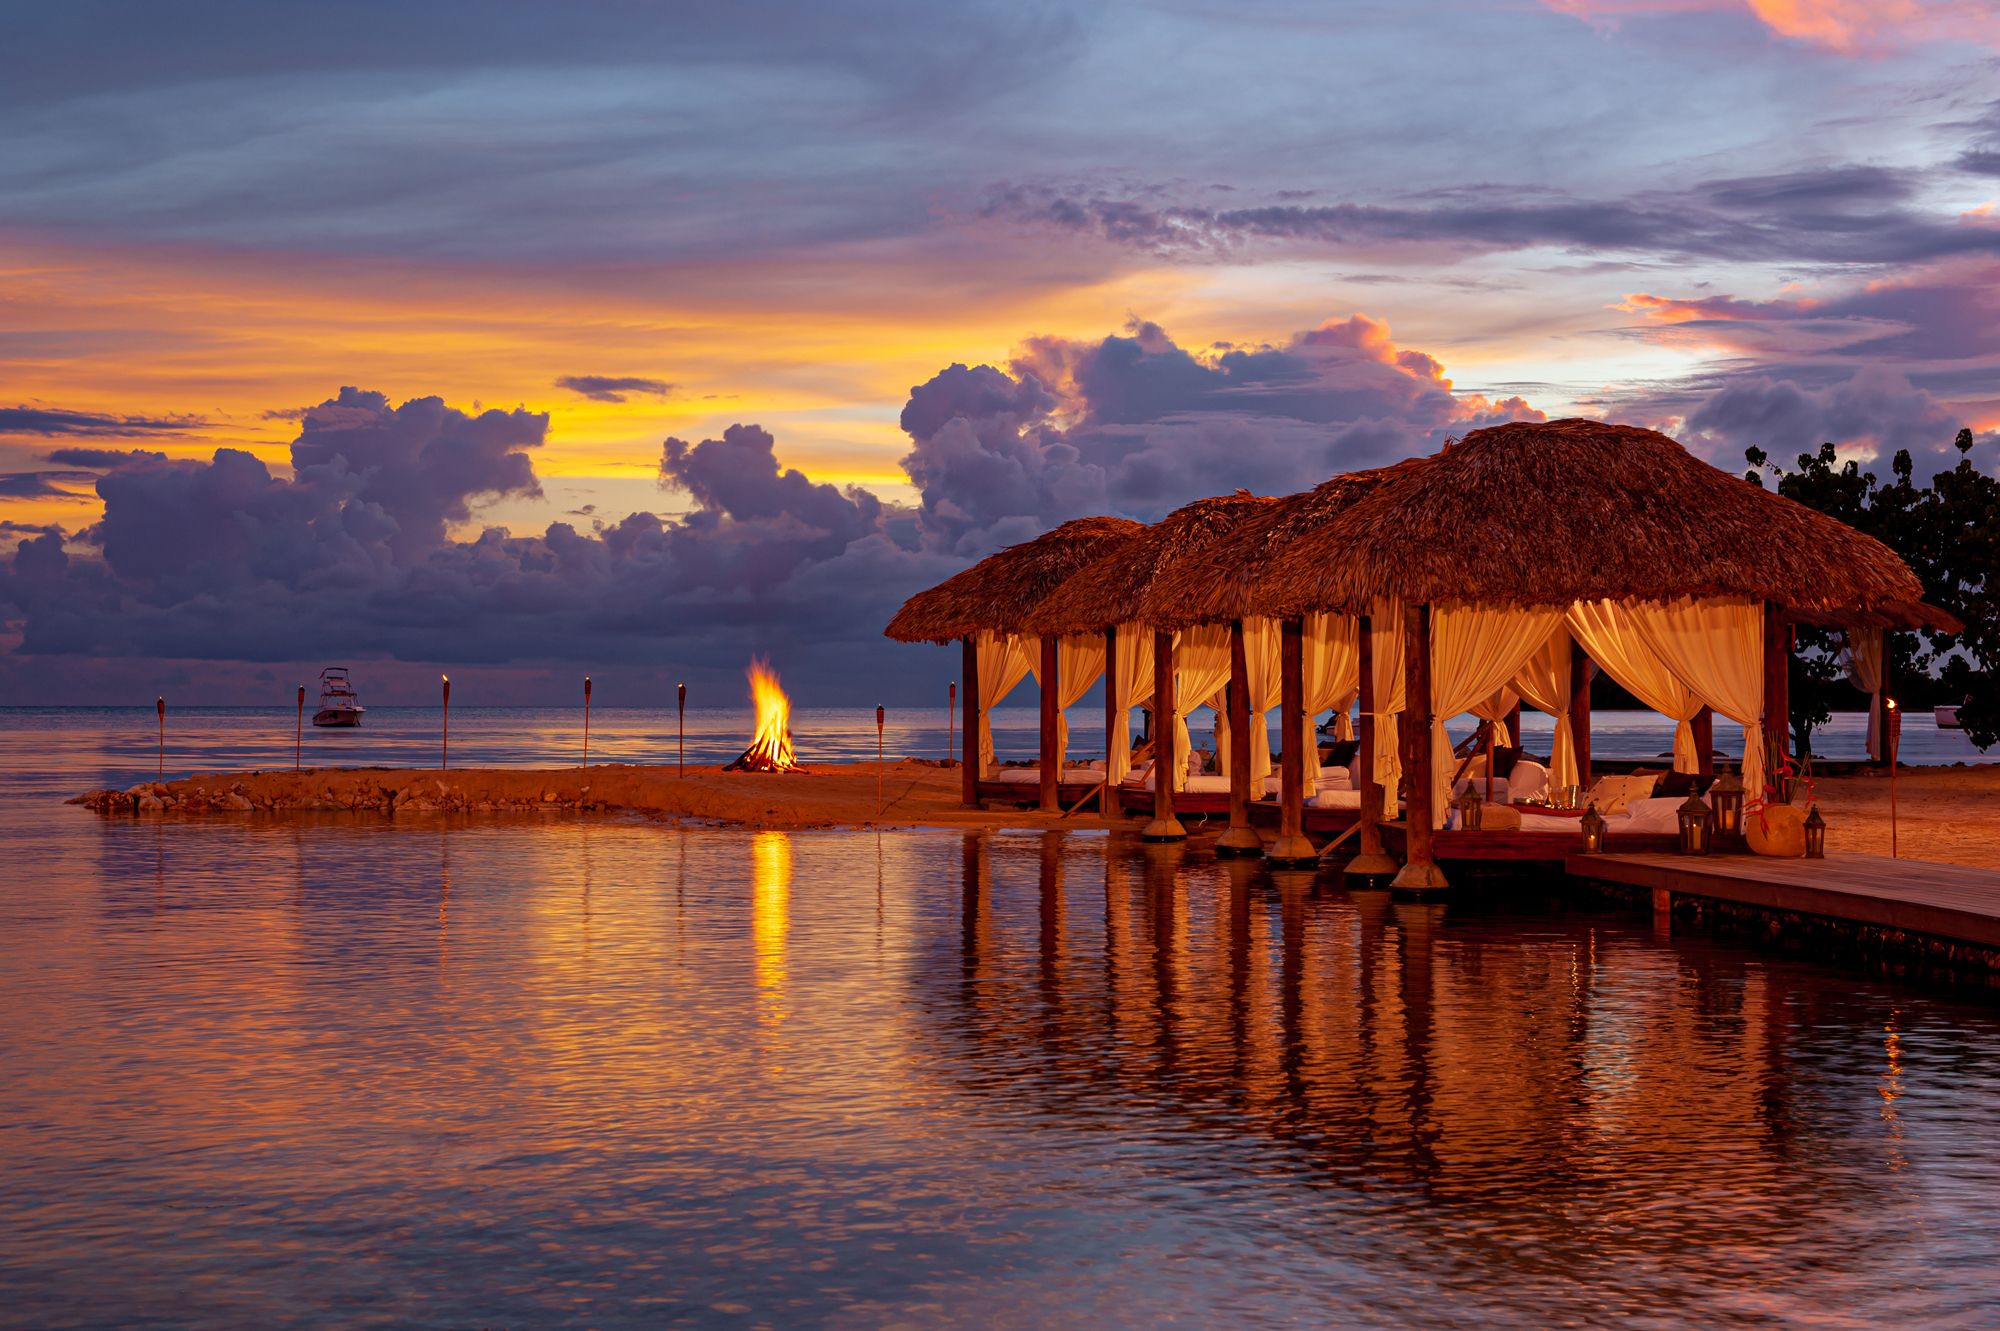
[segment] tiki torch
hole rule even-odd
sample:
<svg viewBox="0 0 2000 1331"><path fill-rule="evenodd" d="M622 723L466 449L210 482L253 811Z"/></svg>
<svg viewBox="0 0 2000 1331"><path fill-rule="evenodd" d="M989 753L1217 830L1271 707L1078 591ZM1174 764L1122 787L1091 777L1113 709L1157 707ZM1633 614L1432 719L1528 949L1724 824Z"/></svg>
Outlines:
<svg viewBox="0 0 2000 1331"><path fill-rule="evenodd" d="M1896 773L1903 712L1894 698L1885 699L1886 717L1886 733L1884 737L1887 757L1889 763L1892 848L1892 858L1898 856Z"/></svg>
<svg viewBox="0 0 2000 1331"><path fill-rule="evenodd" d="M678 743L679 759L679 774L684 777L685 767L685 719L686 687L684 681L677 686L679 714L679 739Z"/></svg>
<svg viewBox="0 0 2000 1331"><path fill-rule="evenodd" d="M164 729L165 705L163 696L158 696L156 700L156 710L158 721L158 762L157 775L163 778L164 768Z"/></svg>
<svg viewBox="0 0 2000 1331"><path fill-rule="evenodd" d="M884 748L883 735L885 720L885 707L879 703L876 709L876 717L878 737L878 765L877 776L878 798L878 814L883 806L883 780Z"/></svg>
<svg viewBox="0 0 2000 1331"><path fill-rule="evenodd" d="M956 682L954 681L949 685L948 694L947 727L948 735L948 748L947 761L948 765L955 759L955 722L956 700Z"/></svg>
<svg viewBox="0 0 2000 1331"><path fill-rule="evenodd" d="M297 690L297 716L295 734L295 772L302 769L302 744L303 710L306 694L306 687L301 683Z"/></svg>
<svg viewBox="0 0 2000 1331"><path fill-rule="evenodd" d="M442 675L442 705L443 703L441 742L441 770L448 769L448 722L450 691L450 683L448 675Z"/></svg>
<svg viewBox="0 0 2000 1331"><path fill-rule="evenodd" d="M583 685L584 709L583 748L583 767L587 769L588 763L589 729L590 725L590 709L592 690L592 678L586 675Z"/></svg>

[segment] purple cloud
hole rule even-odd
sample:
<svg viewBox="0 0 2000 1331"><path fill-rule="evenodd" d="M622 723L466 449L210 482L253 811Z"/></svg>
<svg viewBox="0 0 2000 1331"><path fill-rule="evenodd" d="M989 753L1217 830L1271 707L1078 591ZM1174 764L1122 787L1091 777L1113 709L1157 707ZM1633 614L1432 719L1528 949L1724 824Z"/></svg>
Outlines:
<svg viewBox="0 0 2000 1331"><path fill-rule="evenodd" d="M143 417L19 405L14 407L0 407L0 435L26 435L84 437L113 437L184 432L204 426L206 421L190 416Z"/></svg>
<svg viewBox="0 0 2000 1331"><path fill-rule="evenodd" d="M634 394L666 398L676 385L663 380L640 377L620 377L593 375L565 375L555 380L556 386L570 390L592 400L610 403L624 403Z"/></svg>

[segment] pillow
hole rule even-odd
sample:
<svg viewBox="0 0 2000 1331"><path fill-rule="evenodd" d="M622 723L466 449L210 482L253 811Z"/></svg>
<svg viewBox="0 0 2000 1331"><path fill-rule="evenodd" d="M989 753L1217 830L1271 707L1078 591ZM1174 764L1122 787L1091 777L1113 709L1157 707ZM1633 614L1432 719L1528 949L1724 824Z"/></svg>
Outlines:
<svg viewBox="0 0 2000 1331"><path fill-rule="evenodd" d="M1690 794L1704 794L1715 778L1696 773L1668 772L1659 778L1652 793L1658 797L1675 796L1683 800Z"/></svg>
<svg viewBox="0 0 2000 1331"><path fill-rule="evenodd" d="M1485 803L1481 810L1481 829L1491 831L1519 830L1522 825L1522 814L1509 804L1495 803Z"/></svg>
<svg viewBox="0 0 2000 1331"><path fill-rule="evenodd" d="M1208 761L1211 755L1207 750L1195 749L1188 754L1187 774L1191 776L1202 774L1208 770Z"/></svg>
<svg viewBox="0 0 2000 1331"><path fill-rule="evenodd" d="M1679 828L1678 815L1679 807L1686 800L1684 795L1678 796L1658 796L1630 801L1626 807L1630 819L1616 829L1621 832L1646 833L1677 833Z"/></svg>
<svg viewBox="0 0 2000 1331"><path fill-rule="evenodd" d="M1625 812L1631 800L1649 798L1652 794L1652 787L1656 777L1652 775L1638 776L1604 776L1592 786L1585 799L1586 805L1594 804L1600 815L1606 817Z"/></svg>
<svg viewBox="0 0 2000 1331"><path fill-rule="evenodd" d="M1320 744L1320 762L1322 767L1345 767L1354 760L1359 748L1359 740L1345 740Z"/></svg>
<svg viewBox="0 0 2000 1331"><path fill-rule="evenodd" d="M1507 779L1511 797L1518 800L1539 797L1547 792L1549 775L1547 767L1530 757L1522 756L1517 759Z"/></svg>

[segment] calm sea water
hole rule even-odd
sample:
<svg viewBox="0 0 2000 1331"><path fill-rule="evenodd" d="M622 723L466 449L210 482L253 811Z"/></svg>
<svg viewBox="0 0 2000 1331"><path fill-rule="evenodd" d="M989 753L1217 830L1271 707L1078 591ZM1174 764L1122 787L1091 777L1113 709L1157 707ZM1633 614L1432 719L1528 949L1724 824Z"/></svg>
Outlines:
<svg viewBox="0 0 2000 1331"><path fill-rule="evenodd" d="M101 820L50 795L147 756L128 722L37 721L9 715L0 817L0 1327L68 1328L1242 1325L1971 1327L2000 1325L2000 1011L1695 939L1656 937L1646 919L1528 896L1424 906L1101 834L735 831L608 818ZM540 762L518 724L493 716L487 753ZM223 716L208 755L244 754Z"/></svg>
<svg viewBox="0 0 2000 1331"><path fill-rule="evenodd" d="M169 775L216 771L322 766L436 766L442 754L441 715L436 708L372 707L356 730L299 729L294 713L285 709L197 708L169 710L162 758L158 720L151 707L127 708L0 708L0 776L14 792L70 794L94 786L131 784L163 770ZM571 766L583 760L582 709L455 707L450 715L449 760L457 766ZM674 711L598 708L591 715L591 756L600 762L676 762L682 741ZM871 709L801 709L793 714L796 746L804 762L873 758L878 735ZM1593 749L1598 756L1646 759L1671 752L1672 724L1650 712L1604 712L1592 717ZM722 764L743 751L752 725L746 709L690 709L685 720L685 756L689 763ZM888 713L882 739L888 756L942 757L963 749L941 706L931 713L903 710ZM1927 715L1907 720L1900 754L1907 763L2000 761L2000 747L1984 755L1957 731L1939 731ZM1000 759L1034 759L1038 750L1036 710L1015 706L994 712L995 749ZM1815 741L1826 758L1865 757L1865 715L1839 714ZM1102 715L1080 706L1071 712L1071 753L1081 759L1102 751ZM1527 743L1547 752L1552 720L1532 711L1523 715ZM1716 747L1727 755L1741 752L1741 729L1717 718ZM1197 745L1208 746L1213 713L1199 708L1190 721ZM1473 723L1461 717L1453 733L1467 733Z"/></svg>

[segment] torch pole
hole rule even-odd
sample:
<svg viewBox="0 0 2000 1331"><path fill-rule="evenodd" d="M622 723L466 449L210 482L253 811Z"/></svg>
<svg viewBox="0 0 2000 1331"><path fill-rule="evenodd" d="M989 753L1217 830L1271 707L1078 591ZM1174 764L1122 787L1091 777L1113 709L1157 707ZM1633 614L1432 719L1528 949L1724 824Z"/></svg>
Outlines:
<svg viewBox="0 0 2000 1331"><path fill-rule="evenodd" d="M686 686L683 681L677 686L679 714L679 738L678 742L679 774L684 777L685 769L685 720Z"/></svg>
<svg viewBox="0 0 2000 1331"><path fill-rule="evenodd" d="M163 779L164 769L164 729L165 705L163 696L158 696L156 700L156 710L158 721L158 755L157 776Z"/></svg>
<svg viewBox="0 0 2000 1331"><path fill-rule="evenodd" d="M586 675L583 687L584 705L583 754L583 767L587 769L588 765L589 731L590 727L590 710L592 690L592 678Z"/></svg>
<svg viewBox="0 0 2000 1331"><path fill-rule="evenodd" d="M302 744L303 710L306 694L306 688L302 683L297 690L297 716L295 734L295 772L302 770Z"/></svg>
<svg viewBox="0 0 2000 1331"><path fill-rule="evenodd" d="M948 765L955 759L955 720L957 687L955 680L949 685L947 717L948 745L947 761Z"/></svg>
<svg viewBox="0 0 2000 1331"><path fill-rule="evenodd" d="M1886 703L1887 717L1885 744L1889 765L1890 787L1891 841L1892 858L1898 857L1897 796L1896 780L1902 718L1902 711L1894 699L1888 699Z"/></svg>
<svg viewBox="0 0 2000 1331"><path fill-rule="evenodd" d="M878 758L877 779L878 815L883 810L883 784L884 750L883 734L885 719L884 705L878 704L876 711L876 717L878 737Z"/></svg>
<svg viewBox="0 0 2000 1331"><path fill-rule="evenodd" d="M448 724L450 689L449 675L443 675L442 680L442 720L441 743L441 770L448 770Z"/></svg>

